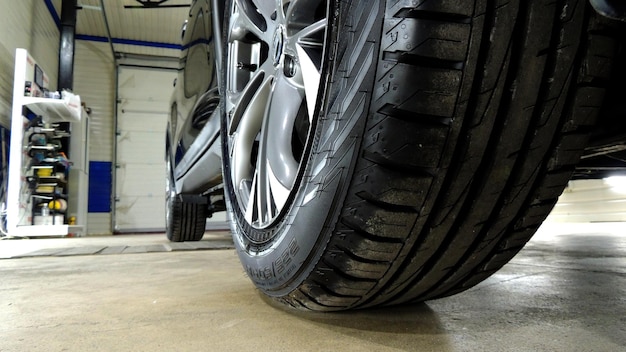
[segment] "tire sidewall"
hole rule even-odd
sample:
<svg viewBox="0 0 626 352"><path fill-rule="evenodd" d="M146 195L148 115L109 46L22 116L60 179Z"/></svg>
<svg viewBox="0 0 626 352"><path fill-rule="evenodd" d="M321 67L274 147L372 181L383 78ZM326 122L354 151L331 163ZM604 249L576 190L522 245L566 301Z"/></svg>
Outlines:
<svg viewBox="0 0 626 352"><path fill-rule="evenodd" d="M312 126L313 131L304 156L306 165L301 170L291 202L282 215L271 227L263 230L254 229L246 221L236 200L230 172L227 126L227 112L222 104L222 136L224 183L231 227L237 252L244 269L256 286L268 295L277 297L285 295L297 288L315 268L325 251L341 212L343 207L358 155L368 110L378 54L376 50L365 74L359 80L349 76L336 78L338 72L348 72L352 71L350 55L355 56L352 37L359 37L359 32L350 34L341 26L347 26L353 6L367 7L384 11L379 4L361 1L337 3L330 1L326 59L326 66L320 89L321 103L316 111L320 111ZM223 38L227 37L231 1L227 1ZM377 25L369 35L373 41L379 42L381 26ZM255 244L250 239L250 233L255 238L268 238L263 244ZM228 61L225 54L223 68ZM222 92L226 88L222 79ZM364 29L353 26L357 31Z"/></svg>

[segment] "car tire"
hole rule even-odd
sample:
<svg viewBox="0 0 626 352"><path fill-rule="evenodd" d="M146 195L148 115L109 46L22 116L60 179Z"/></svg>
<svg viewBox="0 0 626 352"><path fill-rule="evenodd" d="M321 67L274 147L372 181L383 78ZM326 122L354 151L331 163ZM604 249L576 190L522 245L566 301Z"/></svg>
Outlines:
<svg viewBox="0 0 626 352"><path fill-rule="evenodd" d="M610 78L616 43L605 24L596 18L587 1L411 1L333 1L305 0L289 3L302 7L273 11L253 0L227 1L224 35L222 144L225 189L235 244L245 271L260 291L279 302L299 309L330 311L414 302L447 296L470 288L496 272L524 246L550 212L572 174L602 106L605 87ZM325 17L324 35L315 32ZM286 94L292 86L300 88L299 93ZM317 90L306 87L319 82ZM287 157L289 167L279 164ZM296 80L299 69L304 78Z"/></svg>
<svg viewBox="0 0 626 352"><path fill-rule="evenodd" d="M203 237L205 231L208 212L206 204L187 202L183 201L183 197L179 194L176 191L171 161L168 150L166 160L166 230L166 236L169 241L173 242L196 241L200 241Z"/></svg>

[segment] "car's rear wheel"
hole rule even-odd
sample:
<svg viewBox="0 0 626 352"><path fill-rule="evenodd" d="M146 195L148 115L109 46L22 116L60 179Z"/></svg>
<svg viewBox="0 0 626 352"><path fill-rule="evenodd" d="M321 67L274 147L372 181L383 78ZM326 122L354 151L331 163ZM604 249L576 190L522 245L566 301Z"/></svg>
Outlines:
<svg viewBox="0 0 626 352"><path fill-rule="evenodd" d="M522 248L550 211L568 181L603 101L604 85L609 78L615 42L584 1L428 1L238 0L226 2L223 122L222 127L225 190L238 254L249 277L264 293L287 305L316 310L335 310L411 302L440 297L465 290L493 274Z"/></svg>
<svg viewBox="0 0 626 352"><path fill-rule="evenodd" d="M166 237L172 242L195 241L200 241L204 234L206 226L206 221L208 212L207 205L200 202L185 202L182 196L176 192L176 188L175 184L171 159L168 150L166 158Z"/></svg>

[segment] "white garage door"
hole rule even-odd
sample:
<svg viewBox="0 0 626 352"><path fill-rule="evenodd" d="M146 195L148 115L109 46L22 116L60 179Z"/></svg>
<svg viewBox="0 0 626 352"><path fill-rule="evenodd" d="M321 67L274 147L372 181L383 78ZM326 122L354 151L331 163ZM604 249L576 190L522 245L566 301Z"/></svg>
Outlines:
<svg viewBox="0 0 626 352"><path fill-rule="evenodd" d="M164 191L165 184L164 145L169 103L173 88L173 81L176 76L176 71L125 67L121 66L118 71L118 90L116 174L115 232L164 231L165 200Z"/></svg>

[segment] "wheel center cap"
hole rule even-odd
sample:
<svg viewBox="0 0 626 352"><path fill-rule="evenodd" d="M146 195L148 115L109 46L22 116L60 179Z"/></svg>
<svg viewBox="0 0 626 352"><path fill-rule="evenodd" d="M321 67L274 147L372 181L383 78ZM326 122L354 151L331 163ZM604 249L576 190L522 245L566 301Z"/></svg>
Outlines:
<svg viewBox="0 0 626 352"><path fill-rule="evenodd" d="M283 54L284 44L284 30L282 26L279 26L276 30L273 37L273 62L274 66L278 66L280 62L281 58Z"/></svg>

